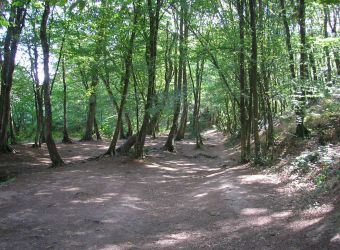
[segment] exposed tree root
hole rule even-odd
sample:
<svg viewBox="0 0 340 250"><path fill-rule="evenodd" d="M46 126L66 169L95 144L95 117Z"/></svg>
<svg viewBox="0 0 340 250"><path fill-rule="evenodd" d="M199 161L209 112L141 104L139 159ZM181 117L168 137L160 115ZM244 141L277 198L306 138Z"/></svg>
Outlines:
<svg viewBox="0 0 340 250"><path fill-rule="evenodd" d="M6 144L4 145L0 145L0 153L7 154L15 154L16 152L16 150L10 146Z"/></svg>

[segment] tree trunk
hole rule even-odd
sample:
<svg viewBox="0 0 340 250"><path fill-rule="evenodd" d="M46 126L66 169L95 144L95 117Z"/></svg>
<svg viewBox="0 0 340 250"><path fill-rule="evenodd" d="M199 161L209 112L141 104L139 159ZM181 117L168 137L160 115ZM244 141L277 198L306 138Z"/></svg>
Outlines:
<svg viewBox="0 0 340 250"><path fill-rule="evenodd" d="M291 42L291 36L289 28L285 5L285 0L280 0L281 11L281 15L283 20L284 27L286 35L285 39L288 52L289 56L289 65L291 76L294 80L296 77L294 63L294 59Z"/></svg>
<svg viewBox="0 0 340 250"><path fill-rule="evenodd" d="M147 128L149 125L150 115L150 111L153 106L153 99L155 91L156 66L157 50L158 31L159 27L160 15L160 11L163 1L159 0L156 1L156 5L157 6L153 7L153 0L148 0L147 3L149 18L149 37L146 52L146 58L148 69L148 85L147 98L144 110L145 110L142 125L138 134L137 139L135 145L135 158L142 158L144 154L144 148L145 140L147 132Z"/></svg>
<svg viewBox="0 0 340 250"><path fill-rule="evenodd" d="M328 85L331 81L331 72L332 74L331 62L329 50L329 47L327 46L325 46L324 49L326 56L326 62L327 68L326 79ZM327 38L328 38L328 34L327 27L329 15L328 9L326 5L324 5L324 37Z"/></svg>
<svg viewBox="0 0 340 250"><path fill-rule="evenodd" d="M49 47L47 35L47 23L50 10L49 2L46 0L42 18L41 23L40 32L40 36L43 53L44 71L44 80L43 84L44 90L45 119L45 135L47 146L52 163L52 167L57 167L65 164L60 156L53 139L52 132L52 111L50 99L50 87L49 64Z"/></svg>
<svg viewBox="0 0 340 250"><path fill-rule="evenodd" d="M127 139L124 143L125 144L123 144L116 149L116 152L120 154L120 155L124 155L128 154L129 150L135 145L137 139L137 135L135 135L137 134L133 135Z"/></svg>
<svg viewBox="0 0 340 250"><path fill-rule="evenodd" d="M194 99L194 103L193 124L193 133L195 137L196 141L196 148L201 148L202 144L203 146L202 138L200 134L200 120L199 122L200 112L201 92L202 79L203 75L204 67L204 60L199 61L201 60L198 59L196 65L196 73L195 82L193 78L191 70L190 63L188 63L189 73L193 85Z"/></svg>
<svg viewBox="0 0 340 250"><path fill-rule="evenodd" d="M176 140L180 140L184 139L186 129L187 125L188 107L188 102L187 71L187 65L188 43L188 21L189 23L188 16L188 7L186 1L182 1L183 15L183 27L184 31L183 46L183 68L182 85L183 91L182 89L183 108L178 131L176 136Z"/></svg>
<svg viewBox="0 0 340 250"><path fill-rule="evenodd" d="M73 143L68 134L67 123L67 86L66 81L65 62L65 58L63 55L62 62L62 71L63 89L63 136L62 143L66 143L68 144Z"/></svg>
<svg viewBox="0 0 340 250"><path fill-rule="evenodd" d="M337 12L336 9L333 13L333 25L331 24L331 20L329 17L328 20L330 25L332 29L333 36L336 37L337 37L338 20L340 23L340 20L337 19L338 16L339 18L339 9ZM338 48L334 48L333 52L334 56L335 66L336 64L337 75L340 76L340 63L339 50Z"/></svg>
<svg viewBox="0 0 340 250"><path fill-rule="evenodd" d="M241 138L241 162L245 163L249 161L249 156L247 153L246 144L247 146L247 137L246 110L245 99L246 95L245 76L245 52L244 48L245 44L244 37L244 28L245 24L244 13L245 0L237 0L237 4L239 19L239 33L240 41L239 62L239 66L240 70L239 74L240 88L240 114L241 132L240 130Z"/></svg>
<svg viewBox="0 0 340 250"><path fill-rule="evenodd" d="M82 139L82 141L89 141L93 140L92 133L93 135L94 127L94 122L96 114L96 87L98 83L98 78L97 73L93 72L92 75L91 87L90 88L88 91L90 91L88 115L87 116L86 128L85 133Z"/></svg>
<svg viewBox="0 0 340 250"><path fill-rule="evenodd" d="M125 112L124 115L125 113L125 118L128 128L127 134L126 135L128 138L132 136L133 134L133 128L131 120L128 114L128 113Z"/></svg>
<svg viewBox="0 0 340 250"><path fill-rule="evenodd" d="M296 109L296 116L297 120L296 135L301 138L305 138L310 133L307 129L304 124L305 110L306 103L305 98L305 82L308 78L307 58L306 47L306 40L305 17L305 0L299 0L299 8L298 12L299 16L300 36L300 41L301 45L300 50L300 94L298 97L298 101L299 103Z"/></svg>
<svg viewBox="0 0 340 250"><path fill-rule="evenodd" d="M311 66L312 72L312 79L313 81L317 81L318 80L317 75L317 70L315 60L313 51L312 50L309 54L309 61Z"/></svg>
<svg viewBox="0 0 340 250"><path fill-rule="evenodd" d="M134 43L136 35L137 23L138 22L139 10L134 3L134 12L133 25L128 47L125 59L125 72L123 76L122 77L121 81L123 84L123 90L121 98L121 101L118 113L118 119L117 117L116 127L108 150L106 154L110 154L111 156L115 155L115 150L118 139L120 127L122 123L124 108L126 101L130 81L131 69L133 58L133 53Z"/></svg>
<svg viewBox="0 0 340 250"><path fill-rule="evenodd" d="M9 134L11 142L11 145L13 145L17 144L17 140L16 139L14 126L13 122L12 113L10 110L10 130Z"/></svg>
<svg viewBox="0 0 340 250"><path fill-rule="evenodd" d="M33 82L33 89L35 100L36 121L37 125L36 130L35 141L32 147L41 147L42 139L44 138L43 123L43 90L41 86L40 85L38 74L38 62L39 58L38 51L37 47L38 37L35 30L35 26L33 26L34 34L33 43L32 41L33 48L29 43L28 46L28 51L30 59L31 69L31 75Z"/></svg>
<svg viewBox="0 0 340 250"><path fill-rule="evenodd" d="M252 120L254 139L254 144L255 162L259 161L260 155L260 149L259 130L258 126L259 120L258 98L257 79L257 47L256 14L255 10L256 6L256 0L249 0L250 19L250 23L252 40L251 56L250 67L250 79L249 79L251 87L251 94L253 97L252 110L252 114L253 122Z"/></svg>
<svg viewBox="0 0 340 250"><path fill-rule="evenodd" d="M94 129L96 136L96 140L98 141L102 140L99 129L96 117L94 119Z"/></svg>
<svg viewBox="0 0 340 250"><path fill-rule="evenodd" d="M166 38L165 53L164 57L165 71L164 75L165 85L164 90L161 97L161 101L157 101L159 105L158 106L156 113L152 118L150 124L150 129L149 134L152 134L155 139L156 135L156 127L159 122L159 120L166 105L168 100L170 84L172 80L173 76L173 71L172 52L175 40L175 36L169 36L170 33L169 28L169 22L167 22L166 33Z"/></svg>
<svg viewBox="0 0 340 250"><path fill-rule="evenodd" d="M178 129L178 121L180 113L181 107L181 94L182 90L183 70L183 54L183 38L184 40L183 32L184 20L183 9L181 5L180 14L180 20L179 43L179 54L180 52L179 58L178 73L177 70L177 62L175 62L175 84L174 82L175 90L174 92L175 96L174 111L171 129L168 135L167 140L163 148L163 149L168 151L170 152L174 152L175 150L174 140L176 136ZM177 46L176 44L175 50L175 54L177 54ZM177 40L176 43L177 45Z"/></svg>
<svg viewBox="0 0 340 250"><path fill-rule="evenodd" d="M18 6L13 2L11 7L9 21L10 26L8 27L6 35L4 42L4 59L2 64L1 81L0 111L0 153L6 153L13 152L13 150L8 144L8 132L10 117L10 102L11 92L13 81L13 74L15 66L15 59L18 45L21 33L25 22L26 12L26 1L21 5L23 6Z"/></svg>

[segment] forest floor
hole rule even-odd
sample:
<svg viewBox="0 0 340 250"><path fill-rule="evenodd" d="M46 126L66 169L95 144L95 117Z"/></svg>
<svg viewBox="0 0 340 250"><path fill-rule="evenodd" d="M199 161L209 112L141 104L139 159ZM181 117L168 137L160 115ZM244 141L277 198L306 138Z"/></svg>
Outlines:
<svg viewBox="0 0 340 250"><path fill-rule="evenodd" d="M338 197L326 199L319 203L311 204L303 199L305 194L292 191L287 183L282 181L279 175L274 173L266 174L247 165L240 165L237 161L239 152L237 148L225 148L222 134L211 129L204 134L204 149L196 150L193 140L185 140L177 143L177 153L164 152L159 149L164 143L165 137L149 141L146 150L147 156L144 161L132 160L126 157L108 158L87 161L86 159L103 153L109 142L78 143L71 145L58 145L61 153L66 162L74 162L58 169L46 169L50 162L46 148L40 150L31 148L27 145L16 146L18 153L13 156L1 156L0 171L11 169L20 174L0 186L0 249L252 249L340 249L340 210Z"/></svg>

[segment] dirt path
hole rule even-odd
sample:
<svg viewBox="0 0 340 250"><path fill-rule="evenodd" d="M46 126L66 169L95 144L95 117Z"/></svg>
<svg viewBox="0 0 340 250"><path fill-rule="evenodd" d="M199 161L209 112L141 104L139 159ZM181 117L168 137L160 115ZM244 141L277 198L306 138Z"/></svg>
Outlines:
<svg viewBox="0 0 340 250"><path fill-rule="evenodd" d="M125 158L112 159L106 158L101 160L72 165L58 170L45 170L31 174L22 174L14 182L0 187L0 249L340 249L339 211L334 204L326 204L316 207L297 209L295 205L298 201L296 196L287 197L284 186L275 175L263 175L255 172L247 166L239 166L235 160L238 156L235 149L224 149L222 135L214 131L208 131L205 135L205 150L194 150L194 143L190 141L179 142L177 154L158 151L159 146L163 143L164 137L152 142L147 149L148 158L144 161L132 161ZM98 149L98 145L88 145L89 153L93 147Z"/></svg>

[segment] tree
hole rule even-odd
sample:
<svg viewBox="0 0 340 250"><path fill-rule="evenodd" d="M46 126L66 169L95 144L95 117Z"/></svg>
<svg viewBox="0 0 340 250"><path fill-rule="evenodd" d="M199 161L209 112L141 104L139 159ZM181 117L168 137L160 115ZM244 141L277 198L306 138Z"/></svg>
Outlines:
<svg viewBox="0 0 340 250"><path fill-rule="evenodd" d="M174 72L175 80L175 88L174 92L175 96L173 116L172 125L165 144L163 149L173 153L175 150L174 140L178 132L178 121L180 114L181 106L182 86L184 71L183 73L184 63L185 65L184 58L184 10L182 3L180 10L179 17L180 21L179 26L179 58L178 67L176 62L175 64L175 74ZM175 49L177 55L177 46Z"/></svg>
<svg viewBox="0 0 340 250"><path fill-rule="evenodd" d="M289 27L287 15L286 13L285 0L280 0L281 14L285 32L286 35L285 40L289 56L289 67L292 79L295 79L296 77L294 63L294 57L292 49L291 40L291 35Z"/></svg>
<svg viewBox="0 0 340 250"><path fill-rule="evenodd" d="M65 56L63 56L62 61L62 72L63 90L63 137L62 142L70 144L74 142L72 140L69 136L67 126L67 88L66 77L65 60Z"/></svg>
<svg viewBox="0 0 340 250"><path fill-rule="evenodd" d="M52 163L52 167L58 167L63 165L64 163L58 151L53 138L52 133L52 110L50 98L50 86L49 63L49 46L47 34L47 25L48 19L50 12L50 4L48 0L46 0L44 6L44 10L41 22L40 32L40 36L41 44L43 51L44 77L43 85L44 91L45 120L45 134L46 142L49 153Z"/></svg>
<svg viewBox="0 0 340 250"><path fill-rule="evenodd" d="M252 120L253 127L255 155L255 162L259 161L260 155L260 148L259 131L258 126L259 122L258 105L258 100L257 77L257 44L256 21L256 15L255 10L256 0L249 0L250 23L252 40L251 47L250 72L249 79L251 87L251 95L253 96L252 101L253 101L252 106L252 114L253 122Z"/></svg>
<svg viewBox="0 0 340 250"><path fill-rule="evenodd" d="M300 44L301 42L300 51L300 87L299 85L300 92L297 100L299 102L296 110L297 120L296 134L298 137L305 138L310 133L307 129L304 124L305 112L305 104L306 106L305 99L306 92L305 85L308 78L308 70L306 46L306 29L305 24L306 26L305 19L305 0L299 0L298 13L298 21L300 28Z"/></svg>
<svg viewBox="0 0 340 250"><path fill-rule="evenodd" d="M120 106L119 106L117 122L116 121L116 126L107 154L114 155L117 141L121 126L122 122L123 114L129 87L131 71L131 66L132 68L134 42L136 37L137 24L139 16L139 2L135 3L134 1L133 6L134 4L134 9L133 11L134 13L132 25L132 29L124 61L125 69L124 75L122 75L122 77L121 81L123 84L123 89Z"/></svg>
<svg viewBox="0 0 340 250"><path fill-rule="evenodd" d="M240 130L241 138L241 162L245 162L249 161L249 157L247 153L246 146L247 133L246 118L245 95L246 97L245 88L245 53L244 30L245 23L244 16L244 10L245 0L237 0L237 6L239 18L239 36L240 40L239 55L239 71L240 93L240 118L241 132Z"/></svg>
<svg viewBox="0 0 340 250"><path fill-rule="evenodd" d="M4 153L13 152L13 150L8 144L8 131L10 119L10 100L11 92L13 81L13 74L15 67L15 61L16 55L21 33L25 23L27 9L26 5L30 2L28 1L24 1L20 4L16 3L17 2L12 2L10 10L10 16L8 21L9 25L7 30L5 39L4 44L4 57L2 65L1 79L0 114L0 153Z"/></svg>
<svg viewBox="0 0 340 250"><path fill-rule="evenodd" d="M135 157L139 158L143 157L144 153L144 147L147 130L149 124L150 118L150 111L153 106L155 90L156 70L157 49L158 33L160 18L160 12L163 1L161 0L157 0L155 6L154 5L152 0L147 0L147 6L149 22L149 31L146 48L146 60L148 68L148 86L146 104L145 103L143 122L141 127L138 133L137 139L135 145Z"/></svg>
<svg viewBox="0 0 340 250"><path fill-rule="evenodd" d="M188 9L188 5L186 1L181 1L181 8L183 8L183 46L182 53L183 53L182 57L183 63L182 68L183 66L182 87L182 92L183 106L181 118L179 124L179 126L176 137L176 140L180 140L184 139L185 131L186 131L188 112L188 95L187 66L188 44L188 37L189 33L188 26L189 20Z"/></svg>

